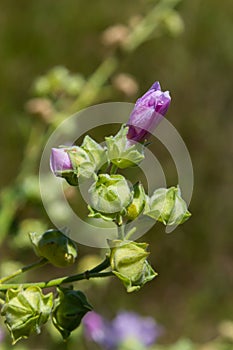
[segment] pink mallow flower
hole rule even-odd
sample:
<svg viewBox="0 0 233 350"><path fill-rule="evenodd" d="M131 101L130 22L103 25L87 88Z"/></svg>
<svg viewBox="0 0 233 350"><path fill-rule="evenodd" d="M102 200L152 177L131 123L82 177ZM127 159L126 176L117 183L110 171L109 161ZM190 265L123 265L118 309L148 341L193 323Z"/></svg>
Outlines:
<svg viewBox="0 0 233 350"><path fill-rule="evenodd" d="M142 143L147 140L147 139L165 115L169 107L171 100L170 95L168 91L162 92L159 82L155 82L152 86L142 97L137 100L134 108L131 114L127 125L129 128L128 132L127 137L129 141L134 141Z"/></svg>

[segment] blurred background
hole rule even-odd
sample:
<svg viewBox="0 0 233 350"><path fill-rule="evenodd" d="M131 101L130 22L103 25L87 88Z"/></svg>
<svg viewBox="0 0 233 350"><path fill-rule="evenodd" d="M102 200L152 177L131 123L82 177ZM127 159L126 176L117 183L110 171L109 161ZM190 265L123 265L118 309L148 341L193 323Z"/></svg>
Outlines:
<svg viewBox="0 0 233 350"><path fill-rule="evenodd" d="M165 234L163 226L156 225L141 241L146 240L150 245L151 255L150 259L159 276L137 293L128 295L118 280L93 285L91 289L84 285L95 311L110 319L114 317L118 310L133 310L144 316L152 316L164 329L164 335L158 340L162 344L172 344L183 338L189 339L196 344L212 344L208 349L233 349L233 343L227 347L214 347L214 341L220 337L233 337L232 325L228 334L223 326L225 321L233 321L233 261L232 170L233 54L233 8L231 0L196 0L172 1L136 0L132 1L112 0L99 0L95 1L73 0L62 1L42 0L20 1L0 0L0 114L2 125L0 129L1 157L0 183L1 187L0 238L1 275L5 275L19 266L29 263L35 258L27 236L28 231L42 231L52 227L40 200L38 189L38 164L46 139L59 122L75 111L92 104L110 101L126 101L132 103L150 87L155 80L159 80L164 90L170 90L172 101L167 117L180 133L188 148L193 162L195 185L190 209L192 218L170 235ZM48 328L39 338L35 337L28 341L22 341L15 349L25 349L33 347L37 349L73 349L77 335L67 344L62 343L59 335L51 333ZM170 185L176 184L176 175L169 171L171 163L162 147L152 149L161 161ZM28 275L29 279L39 280L51 274L62 275L68 272L47 267L37 271L37 276ZM80 257L98 255L97 249L80 246ZM11 348L8 333L2 347ZM97 131L95 139L100 140L105 131ZM180 346L178 350L191 349ZM87 350L95 347L85 345Z"/></svg>

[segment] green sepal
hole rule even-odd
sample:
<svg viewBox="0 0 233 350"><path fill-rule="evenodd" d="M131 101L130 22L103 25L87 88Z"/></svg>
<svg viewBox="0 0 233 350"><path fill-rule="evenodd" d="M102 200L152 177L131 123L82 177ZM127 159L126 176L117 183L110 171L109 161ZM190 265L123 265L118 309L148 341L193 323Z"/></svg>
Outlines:
<svg viewBox="0 0 233 350"><path fill-rule="evenodd" d="M108 214L99 212L94 209L90 206L88 205L89 212L88 217L92 218L101 219L105 221L114 221L116 218L117 214L113 213L115 214Z"/></svg>
<svg viewBox="0 0 233 350"><path fill-rule="evenodd" d="M58 296L55 301L55 305L52 316L52 320L54 325L62 335L63 339L67 339L72 331L77 328L80 324L82 319L87 312L93 309L89 303L85 295L82 291L78 291L68 288L57 288Z"/></svg>
<svg viewBox="0 0 233 350"><path fill-rule="evenodd" d="M146 251L149 244L145 243L138 243L131 241L127 241L115 240L111 242L112 247L110 254L110 264L113 272L123 283L126 288L127 292L131 292L139 290L143 285L154 278L157 274L146 260L149 254L150 253Z"/></svg>
<svg viewBox="0 0 233 350"><path fill-rule="evenodd" d="M182 199L180 190L179 186L175 187L172 187L168 189L164 188L157 189L150 198L148 197L144 212L143 214L163 223L165 225L178 225L183 223L192 215L187 209L186 202Z"/></svg>
<svg viewBox="0 0 233 350"><path fill-rule="evenodd" d="M136 143L129 146L129 142L127 138L128 128L124 124L115 136L106 137L105 139L107 148L107 150L109 160L119 168L122 169L134 166L139 164L144 158L143 148L144 148L142 144Z"/></svg>
<svg viewBox="0 0 233 350"><path fill-rule="evenodd" d="M68 183L69 185L73 186L77 186L79 185L79 181L78 178L77 173L76 173L72 170L63 170L61 173L61 177L65 179Z"/></svg>
<svg viewBox="0 0 233 350"><path fill-rule="evenodd" d="M80 181L91 178L93 175L95 170L95 166L89 156L87 152L82 148L78 146L74 146L66 149L66 151L68 154L70 158L71 164L72 162L73 172L76 174Z"/></svg>
<svg viewBox="0 0 233 350"><path fill-rule="evenodd" d="M106 148L103 147L94 140L89 136L87 134L84 139L82 144L81 147L83 149L87 152L96 171L100 170L107 162L108 164L107 153Z"/></svg>
<svg viewBox="0 0 233 350"><path fill-rule="evenodd" d="M6 321L5 322L11 334L12 339L14 344L19 340L23 338L27 338L33 333L39 334L41 330L41 325L47 322L49 316L52 310L53 304L53 294L51 293L44 295L39 287L35 286L31 286L24 290L20 288L21 289L9 289L6 294L6 301L1 310L1 315L5 316Z"/></svg>
<svg viewBox="0 0 233 350"><path fill-rule="evenodd" d="M126 209L126 218L130 221L134 220L135 219L140 215L144 208L146 200L146 197L144 189L141 183L140 184L139 182L134 185L133 190L134 196L133 194L133 199L131 203Z"/></svg>
<svg viewBox="0 0 233 350"><path fill-rule="evenodd" d="M77 246L75 242L61 232L55 229L51 229L42 234L39 234L35 232L29 234L32 243L35 251L38 256L46 258L49 262L55 266L60 267L65 267L73 264L77 257Z"/></svg>

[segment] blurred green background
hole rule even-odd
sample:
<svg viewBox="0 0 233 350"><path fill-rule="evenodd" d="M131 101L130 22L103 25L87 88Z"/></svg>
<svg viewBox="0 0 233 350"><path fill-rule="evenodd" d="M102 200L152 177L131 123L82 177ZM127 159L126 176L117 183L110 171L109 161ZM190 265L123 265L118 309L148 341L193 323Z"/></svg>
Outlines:
<svg viewBox="0 0 233 350"><path fill-rule="evenodd" d="M177 36L164 27L131 53L120 56L118 67L107 83L114 86L114 76L120 73L130 74L137 82L139 90L130 96L115 88L102 101L124 101L133 102L156 80L160 81L163 89L168 89L172 96L172 104L167 117L181 134L190 152L194 167L195 185L190 210L193 214L190 220L170 235L165 234L162 226L156 225L143 239L150 243L151 261L160 276L137 293L128 295L118 280L92 294L88 293L97 311L111 317L120 309L135 310L144 315L152 315L166 330L163 342L172 342L181 337L191 338L196 342L207 342L218 334L219 323L224 320L232 319L233 311L233 243L232 226L233 222L232 207L233 190L232 183L232 166L233 58L233 11L232 0L183 0L176 8L184 23L184 30ZM24 107L27 101L32 95L32 82L56 65L66 66L72 73L80 73L87 79L109 53L109 48L101 41L101 35L109 26L136 21L149 12L156 2L143 0L126 1L118 0L103 0L91 1L77 0L55 1L51 0L27 1L0 0L0 115L2 125L0 129L1 155L0 183L2 188L11 186L19 171L24 155L24 150L32 125L39 122L26 113ZM25 257L25 246L21 251L20 244L11 246L10 242L20 230L23 219L36 219L46 221L46 215L40 202L31 205L29 200L28 205L19 207L0 251L2 264L9 260L29 262ZM169 164L162 150L158 150L165 172L169 172ZM80 247L81 255L88 253L98 253L95 249ZM170 176L169 185L173 185L176 177ZM29 253L30 259L34 258L33 253ZM46 343L46 335L42 339ZM37 176L37 167L34 172Z"/></svg>

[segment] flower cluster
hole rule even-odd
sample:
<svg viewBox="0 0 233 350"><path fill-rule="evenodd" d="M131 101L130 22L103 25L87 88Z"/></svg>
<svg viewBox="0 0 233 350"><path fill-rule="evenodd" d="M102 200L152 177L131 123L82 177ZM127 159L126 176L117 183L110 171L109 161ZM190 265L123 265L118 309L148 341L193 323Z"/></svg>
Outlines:
<svg viewBox="0 0 233 350"><path fill-rule="evenodd" d="M168 110L171 100L169 93L161 90L160 84L156 82L136 103L127 123L121 127L117 135L106 137L104 145L98 143L87 134L81 145L63 146L51 149L50 167L55 176L63 178L72 186L78 186L82 182L87 181L89 200L89 217L109 221L115 224L117 234L115 238L108 241L109 248L105 260L93 268L77 275L67 276L44 282L21 284L13 284L14 288L9 288L4 282L27 270L49 263L57 267L67 267L75 263L78 257L78 248L76 243L59 230L55 229L48 230L42 234L32 231L29 236L35 252L40 259L37 263L28 266L0 280L0 291L6 291L1 313L10 332L14 343L21 339L26 338L33 333L39 333L43 325L51 318L53 324L65 340L71 332L79 326L84 316L84 326L86 335L107 350L113 350L121 348L138 350L143 349L154 343L162 331L151 318L143 318L131 312L122 312L109 324L101 316L91 311L92 307L82 291L73 289L72 285L65 289L61 284L97 277L116 276L122 283L128 293L137 291L157 276L149 260L148 244L144 242L137 243L131 239L139 217L161 222L165 225L178 225L184 223L191 215L183 198L179 187L161 188L156 189L151 197L147 195L142 183L137 180L131 185L123 173L126 168L138 166L144 158L144 151L148 138ZM50 293L44 295L41 288L57 287L56 294Z"/></svg>
<svg viewBox="0 0 233 350"><path fill-rule="evenodd" d="M128 292L132 292L138 290L147 282L153 279L157 274L148 261L149 252L147 251L148 243L136 243L130 240L125 228L127 223L132 223L140 216L147 216L166 225L179 225L188 219L190 215L185 202L182 198L179 187L164 188L156 189L151 197L147 196L142 183L136 182L132 187L122 174L117 174L117 170L139 165L144 157L144 150L147 139L167 112L171 101L169 91L162 92L159 82L155 82L152 86L142 97L138 99L126 125L123 125L115 136L106 137L104 146L99 144L88 136L86 136L81 146L76 146L57 148L52 149L51 158L51 169L56 176L65 178L69 184L78 186L79 182L88 179L92 179L88 192L90 201L88 206L89 212L89 217L112 221L117 225L119 233L116 240L109 242L110 251L109 256L112 271L123 283Z"/></svg>

